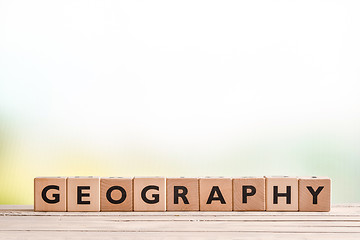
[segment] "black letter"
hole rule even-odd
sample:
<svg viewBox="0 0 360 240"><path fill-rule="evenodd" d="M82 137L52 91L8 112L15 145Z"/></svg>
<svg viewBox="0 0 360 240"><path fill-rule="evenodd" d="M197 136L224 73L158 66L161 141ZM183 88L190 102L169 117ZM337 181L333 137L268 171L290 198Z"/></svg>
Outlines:
<svg viewBox="0 0 360 240"><path fill-rule="evenodd" d="M150 186L147 186L143 189L141 193L141 197L143 200L145 202L149 204L154 204L159 202L159 194L152 194L153 199L150 199L146 198L146 193L147 191L152 189L153 190L159 190L159 186L152 185L148 185Z"/></svg>
<svg viewBox="0 0 360 240"><path fill-rule="evenodd" d="M313 197L313 204L317 204L318 200L317 202L317 198L319 194L322 190L325 187L323 186L319 186L317 190L315 192L314 190L311 186L307 186L308 191L309 190Z"/></svg>
<svg viewBox="0 0 360 240"><path fill-rule="evenodd" d="M242 197L243 203L247 203L247 198L248 196L252 196L255 195L256 191L256 188L253 186L249 186L245 185L243 186L242 187ZM247 191L248 189L252 191L249 192Z"/></svg>
<svg viewBox="0 0 360 240"><path fill-rule="evenodd" d="M78 186L77 189L77 204L90 204L90 201L84 201L83 202L82 197L88 197L91 195L88 193L82 193L82 190L90 190L90 186Z"/></svg>
<svg viewBox="0 0 360 240"><path fill-rule="evenodd" d="M185 195L188 193L188 189L184 186L174 186L174 204L179 204L179 197L181 197L184 202L184 204L189 204L188 200ZM182 193L179 193L180 188L182 191Z"/></svg>
<svg viewBox="0 0 360 240"><path fill-rule="evenodd" d="M273 200L273 204L278 204L278 197L286 197L286 204L291 204L291 186L287 186L286 189L286 193L278 193L278 186L274 186L273 189L274 193Z"/></svg>
<svg viewBox="0 0 360 240"><path fill-rule="evenodd" d="M225 199L224 199L220 190L218 186L213 186L208 199L206 203L207 204L212 204L210 203L214 200L220 200L221 204L226 204ZM214 197L215 193L216 192L218 196L219 197Z"/></svg>
<svg viewBox="0 0 360 240"><path fill-rule="evenodd" d="M50 186L46 186L43 190L42 193L42 197L45 202L50 204L54 204L59 202L60 200L60 195L58 194L53 194L54 199L50 200L52 199L47 198L46 194L48 190L52 189L59 190L59 186L53 185L48 185Z"/></svg>
<svg viewBox="0 0 360 240"><path fill-rule="evenodd" d="M120 186L113 186L109 188L106 193L106 197L109 202L113 204L119 204L123 202L126 198L126 193L125 189ZM114 200L111 196L111 194L113 190L119 190L122 194L121 198L118 200Z"/></svg>

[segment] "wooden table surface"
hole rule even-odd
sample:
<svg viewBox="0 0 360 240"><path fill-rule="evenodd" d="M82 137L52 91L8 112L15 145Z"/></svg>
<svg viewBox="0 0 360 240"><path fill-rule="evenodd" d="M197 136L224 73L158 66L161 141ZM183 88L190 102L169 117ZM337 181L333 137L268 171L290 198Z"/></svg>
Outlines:
<svg viewBox="0 0 360 240"><path fill-rule="evenodd" d="M353 204L349 205L333 205L331 212L199 212L95 212L91 213L77 212L34 212L32 206L20 206L0 205L0 239L112 239L224 239L336 239L360 239L360 204Z"/></svg>

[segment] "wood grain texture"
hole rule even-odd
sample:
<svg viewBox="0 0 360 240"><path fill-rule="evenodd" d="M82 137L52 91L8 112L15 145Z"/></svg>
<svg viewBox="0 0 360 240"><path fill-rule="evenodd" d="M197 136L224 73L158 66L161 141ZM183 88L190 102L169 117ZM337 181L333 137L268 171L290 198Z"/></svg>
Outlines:
<svg viewBox="0 0 360 240"><path fill-rule="evenodd" d="M88 177L71 177L67 178L67 211L76 211L74 212L81 211L100 211L100 181L99 177L94 177L90 176Z"/></svg>
<svg viewBox="0 0 360 240"><path fill-rule="evenodd" d="M300 177L299 180L299 211L330 211L331 191L331 182L330 178L326 177Z"/></svg>
<svg viewBox="0 0 360 240"><path fill-rule="evenodd" d="M39 177L34 179L34 211L66 211L67 207L66 202L66 177ZM42 196L44 192L45 198L49 203L45 202Z"/></svg>
<svg viewBox="0 0 360 240"><path fill-rule="evenodd" d="M167 202L166 206L168 211L199 211L199 184L198 178L166 178L167 191L166 189L167 199L166 197Z"/></svg>
<svg viewBox="0 0 360 240"><path fill-rule="evenodd" d="M232 178L199 178L200 200L200 211L232 211Z"/></svg>
<svg viewBox="0 0 360 240"><path fill-rule="evenodd" d="M245 177L247 178L233 178L233 211L265 211L265 178L261 177L257 178ZM244 197L245 194L245 199Z"/></svg>
<svg viewBox="0 0 360 240"><path fill-rule="evenodd" d="M100 211L133 211L133 187L132 178L108 177L100 179Z"/></svg>
<svg viewBox="0 0 360 240"><path fill-rule="evenodd" d="M133 180L133 197L134 211L166 211L166 178L162 177L148 177L150 178L142 177L135 177Z"/></svg>
<svg viewBox="0 0 360 240"><path fill-rule="evenodd" d="M294 177L289 177L285 176L283 177L265 177L266 191L266 211L298 211L298 201L299 203L298 194L298 178ZM287 194L287 196L283 195Z"/></svg>
<svg viewBox="0 0 360 240"><path fill-rule="evenodd" d="M0 239L92 239L185 239L290 239L294 240L305 239L360 239L360 204L332 206L331 212L198 212L76 212L33 212L33 206L12 206L0 205Z"/></svg>

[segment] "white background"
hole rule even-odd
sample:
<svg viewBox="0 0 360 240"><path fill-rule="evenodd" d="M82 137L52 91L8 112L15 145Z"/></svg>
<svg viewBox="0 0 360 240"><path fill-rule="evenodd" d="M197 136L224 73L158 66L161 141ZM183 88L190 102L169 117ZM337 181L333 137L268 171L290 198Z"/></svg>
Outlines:
<svg viewBox="0 0 360 240"><path fill-rule="evenodd" d="M341 192L341 186L360 180L354 170L359 168L360 147L360 1L354 1L172 1L27 1L1 0L0 5L0 125L6 133L6 156L2 159L11 159L6 172L7 179L14 174L25 175L19 169L26 166L35 170L24 176L60 174L147 175L222 175L265 174L324 175L333 177L335 191ZM348 189L348 198L340 196L335 198L342 201L360 200L360 195Z"/></svg>

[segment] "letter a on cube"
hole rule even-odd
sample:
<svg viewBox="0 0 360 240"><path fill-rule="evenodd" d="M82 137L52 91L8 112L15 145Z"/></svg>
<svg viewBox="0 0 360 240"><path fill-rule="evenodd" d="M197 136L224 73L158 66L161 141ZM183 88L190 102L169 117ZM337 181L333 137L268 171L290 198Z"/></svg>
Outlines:
<svg viewBox="0 0 360 240"><path fill-rule="evenodd" d="M200 198L200 211L232 211L232 178L199 178Z"/></svg>

